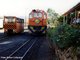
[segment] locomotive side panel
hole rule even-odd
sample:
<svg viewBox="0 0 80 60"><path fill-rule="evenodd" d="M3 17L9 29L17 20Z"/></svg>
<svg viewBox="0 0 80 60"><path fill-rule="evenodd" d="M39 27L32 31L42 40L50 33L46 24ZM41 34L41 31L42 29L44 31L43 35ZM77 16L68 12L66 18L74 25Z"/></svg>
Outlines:
<svg viewBox="0 0 80 60"><path fill-rule="evenodd" d="M24 19L17 18L16 25L16 33L19 33L24 31Z"/></svg>
<svg viewBox="0 0 80 60"><path fill-rule="evenodd" d="M19 23L16 23L16 33L23 32L24 31L24 27L23 24Z"/></svg>

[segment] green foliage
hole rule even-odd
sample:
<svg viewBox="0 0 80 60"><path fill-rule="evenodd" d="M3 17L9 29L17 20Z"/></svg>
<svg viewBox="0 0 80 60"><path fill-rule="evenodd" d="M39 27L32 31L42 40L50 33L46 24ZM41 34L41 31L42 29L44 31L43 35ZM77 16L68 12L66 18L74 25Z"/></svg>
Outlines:
<svg viewBox="0 0 80 60"><path fill-rule="evenodd" d="M74 28L67 24L63 25L61 25L53 29L50 29L48 33L50 38L54 41L52 42L54 42L61 48L65 48L72 47L70 46L76 47L80 46L80 30Z"/></svg>
<svg viewBox="0 0 80 60"><path fill-rule="evenodd" d="M63 16L60 16L58 19L59 22L63 22Z"/></svg>
<svg viewBox="0 0 80 60"><path fill-rule="evenodd" d="M57 13L53 10L49 8L47 11L48 17L48 23L53 23L55 19L56 20L57 20L59 15L57 14L59 13Z"/></svg>

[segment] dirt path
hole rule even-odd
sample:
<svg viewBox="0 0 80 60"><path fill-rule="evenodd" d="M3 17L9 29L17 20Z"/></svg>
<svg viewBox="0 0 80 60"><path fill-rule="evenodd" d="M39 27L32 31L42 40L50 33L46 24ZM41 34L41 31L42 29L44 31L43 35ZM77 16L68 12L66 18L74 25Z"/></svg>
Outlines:
<svg viewBox="0 0 80 60"><path fill-rule="evenodd" d="M45 38L40 47L38 52L37 59L38 60L56 60L55 54L53 53L52 49L50 49L49 45L49 41Z"/></svg>

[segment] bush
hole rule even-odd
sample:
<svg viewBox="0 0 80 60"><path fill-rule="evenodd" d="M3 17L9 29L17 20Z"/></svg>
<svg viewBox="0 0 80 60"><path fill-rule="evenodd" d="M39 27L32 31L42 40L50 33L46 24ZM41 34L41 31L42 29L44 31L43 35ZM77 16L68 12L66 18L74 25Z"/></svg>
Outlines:
<svg viewBox="0 0 80 60"><path fill-rule="evenodd" d="M65 48L72 47L70 46L76 47L80 46L80 30L74 28L67 24L63 25L61 25L53 29L49 29L48 31L48 35L52 40L54 42L61 48Z"/></svg>

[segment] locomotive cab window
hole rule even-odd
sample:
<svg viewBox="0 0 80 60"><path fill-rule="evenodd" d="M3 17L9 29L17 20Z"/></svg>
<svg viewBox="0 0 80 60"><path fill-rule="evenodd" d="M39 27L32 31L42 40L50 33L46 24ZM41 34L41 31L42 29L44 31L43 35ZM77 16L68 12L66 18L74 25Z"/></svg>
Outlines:
<svg viewBox="0 0 80 60"><path fill-rule="evenodd" d="M32 14L30 12L29 17L30 18L32 18Z"/></svg>
<svg viewBox="0 0 80 60"><path fill-rule="evenodd" d="M38 13L38 17L42 17L42 13Z"/></svg>
<svg viewBox="0 0 80 60"><path fill-rule="evenodd" d="M35 12L34 14L34 18L35 16L37 18L42 17L42 13L38 12L39 13Z"/></svg>
<svg viewBox="0 0 80 60"><path fill-rule="evenodd" d="M34 16L35 17L37 17L37 13L35 11Z"/></svg>
<svg viewBox="0 0 80 60"><path fill-rule="evenodd" d="M6 17L5 20L5 22L10 23L14 23L15 22L15 18L10 17Z"/></svg>
<svg viewBox="0 0 80 60"><path fill-rule="evenodd" d="M17 23L21 23L21 21L18 17L17 19Z"/></svg>
<svg viewBox="0 0 80 60"><path fill-rule="evenodd" d="M24 19L20 19L21 23L24 23Z"/></svg>
<svg viewBox="0 0 80 60"><path fill-rule="evenodd" d="M17 23L24 23L24 19L17 18Z"/></svg>

